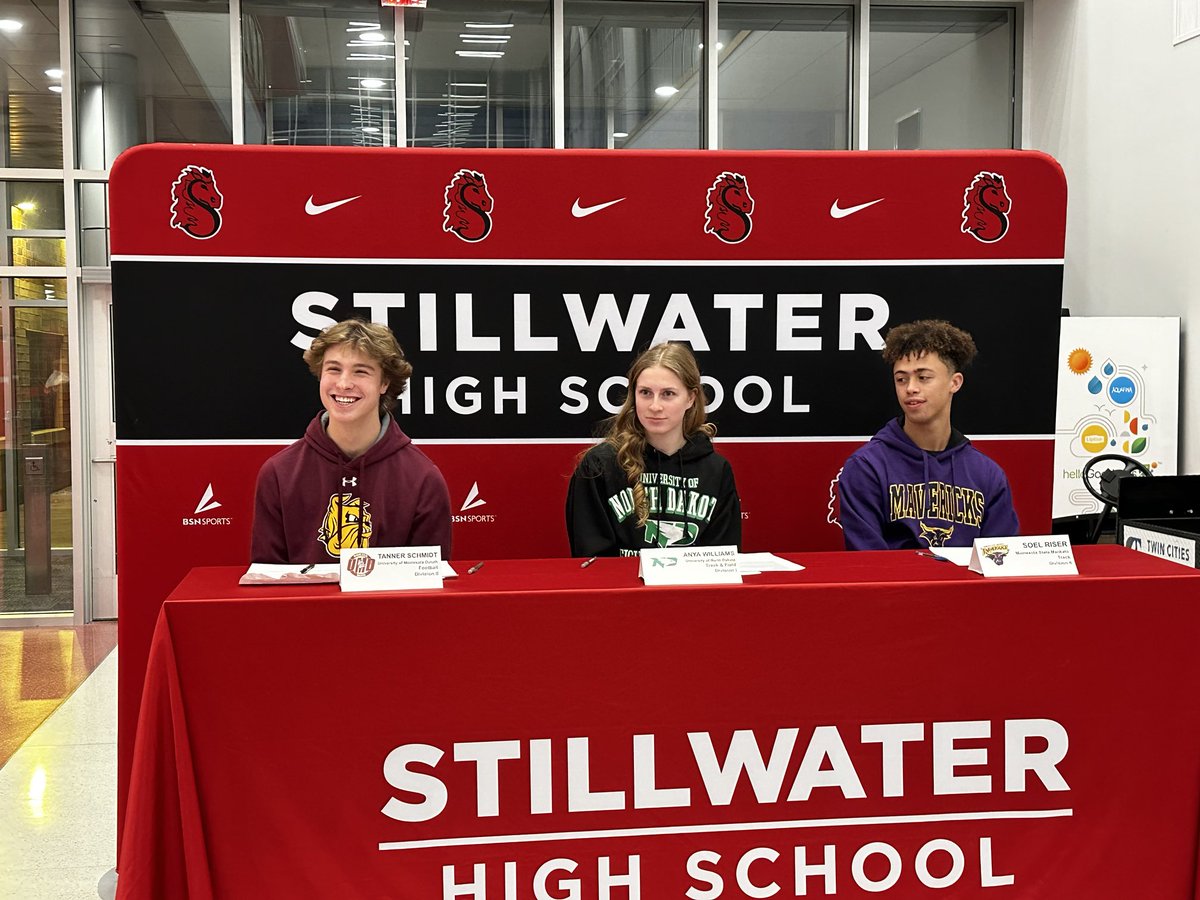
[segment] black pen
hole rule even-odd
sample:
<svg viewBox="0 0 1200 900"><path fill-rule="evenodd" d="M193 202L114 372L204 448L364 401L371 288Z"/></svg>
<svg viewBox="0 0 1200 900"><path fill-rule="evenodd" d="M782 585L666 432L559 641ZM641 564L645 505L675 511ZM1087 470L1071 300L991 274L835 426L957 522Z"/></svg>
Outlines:
<svg viewBox="0 0 1200 900"><path fill-rule="evenodd" d="M300 574L305 574L312 570L315 566L315 564L308 564L300 569Z"/></svg>
<svg viewBox="0 0 1200 900"><path fill-rule="evenodd" d="M597 558L596 556L592 556L584 561L580 564L580 568L586 568L595 562Z"/></svg>
<svg viewBox="0 0 1200 900"><path fill-rule="evenodd" d="M485 562L481 561L467 569L467 575L473 574L480 570L483 566Z"/></svg>

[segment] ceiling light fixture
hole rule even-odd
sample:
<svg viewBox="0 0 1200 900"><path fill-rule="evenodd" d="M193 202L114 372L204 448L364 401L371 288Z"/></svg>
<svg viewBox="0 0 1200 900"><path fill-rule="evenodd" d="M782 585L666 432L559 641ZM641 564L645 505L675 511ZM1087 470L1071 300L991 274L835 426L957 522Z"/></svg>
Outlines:
<svg viewBox="0 0 1200 900"><path fill-rule="evenodd" d="M475 87L484 88L488 87L488 83L472 83L450 82L448 84L449 87Z"/></svg>
<svg viewBox="0 0 1200 900"><path fill-rule="evenodd" d="M359 83L361 87L369 90L385 88L385 83L382 79L374 78L362 78Z"/></svg>
<svg viewBox="0 0 1200 900"><path fill-rule="evenodd" d="M505 35L497 34L493 35L489 34L460 33L459 38L465 40L486 41L500 43L511 41L511 35Z"/></svg>
<svg viewBox="0 0 1200 900"><path fill-rule="evenodd" d="M382 43L386 41L386 37L382 32L376 31L372 31L368 32L363 32L359 34L359 40L369 43Z"/></svg>
<svg viewBox="0 0 1200 900"><path fill-rule="evenodd" d="M57 84L49 85L49 91L61 94L63 90L62 86Z"/></svg>
<svg viewBox="0 0 1200 900"><path fill-rule="evenodd" d="M618 132L613 132L612 137L615 139L623 139L629 136L629 132L620 131L616 131Z"/></svg>
<svg viewBox="0 0 1200 900"><path fill-rule="evenodd" d="M468 22L463 24L465 28L484 29L506 29L514 27L514 23L508 23L504 24L496 23L476 23Z"/></svg>
<svg viewBox="0 0 1200 900"><path fill-rule="evenodd" d="M60 68L51 68L44 71L44 74L48 77L54 79L61 79L64 71Z"/></svg>
<svg viewBox="0 0 1200 900"><path fill-rule="evenodd" d="M670 97L677 93L679 89L671 85L660 85L654 89L655 94L661 97Z"/></svg>
<svg viewBox="0 0 1200 900"><path fill-rule="evenodd" d="M461 50L455 50L456 55L465 58L485 58L496 59L501 58L506 54L502 51L483 51Z"/></svg>
<svg viewBox="0 0 1200 900"><path fill-rule="evenodd" d="M23 27L23 23L19 21L11 19L0 19L0 31L12 33L21 30Z"/></svg>

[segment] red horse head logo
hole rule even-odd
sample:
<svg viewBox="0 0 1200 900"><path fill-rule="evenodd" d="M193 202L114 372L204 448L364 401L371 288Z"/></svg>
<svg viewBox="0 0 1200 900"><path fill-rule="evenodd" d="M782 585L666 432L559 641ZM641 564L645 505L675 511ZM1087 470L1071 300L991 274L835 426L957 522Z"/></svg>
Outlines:
<svg viewBox="0 0 1200 900"><path fill-rule="evenodd" d="M990 243L998 241L1006 235L1009 225L1008 215L1013 204L1007 193L1003 176L996 173L980 172L965 191L961 231L972 235L981 242Z"/></svg>
<svg viewBox="0 0 1200 900"><path fill-rule="evenodd" d="M492 227L491 214L495 203L488 190L485 177L482 173L461 168L445 189L445 201L443 230L469 242L479 242L487 237Z"/></svg>
<svg viewBox="0 0 1200 900"><path fill-rule="evenodd" d="M200 166L189 165L184 168L172 185L171 227L179 229L194 239L207 239L213 237L221 227L222 219L219 211L223 204L223 197L217 188L213 171Z"/></svg>
<svg viewBox="0 0 1200 900"><path fill-rule="evenodd" d="M751 232L754 201L748 190L747 180L743 175L727 171L721 173L714 181L707 194L706 223L704 231L711 234L728 243L738 243L745 240Z"/></svg>

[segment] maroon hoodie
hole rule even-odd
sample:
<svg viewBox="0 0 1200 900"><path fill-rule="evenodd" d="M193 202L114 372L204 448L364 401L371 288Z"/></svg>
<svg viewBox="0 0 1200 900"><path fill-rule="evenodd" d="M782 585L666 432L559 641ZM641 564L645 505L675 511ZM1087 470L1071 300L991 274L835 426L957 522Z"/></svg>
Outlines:
<svg viewBox="0 0 1200 900"><path fill-rule="evenodd" d="M257 481L251 552L252 562L301 564L337 562L341 547L441 546L443 559L448 559L451 547L451 522L448 489L439 470L389 416L381 438L357 458L349 459L327 435L320 414L309 425L303 438L271 457L262 466Z"/></svg>

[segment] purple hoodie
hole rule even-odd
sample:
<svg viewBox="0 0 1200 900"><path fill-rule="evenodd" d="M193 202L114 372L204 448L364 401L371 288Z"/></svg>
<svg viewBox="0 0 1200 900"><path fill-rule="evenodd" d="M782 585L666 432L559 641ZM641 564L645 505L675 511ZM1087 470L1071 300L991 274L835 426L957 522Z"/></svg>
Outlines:
<svg viewBox="0 0 1200 900"><path fill-rule="evenodd" d="M840 520L847 550L882 549L913 549L943 546L970 547L976 537L1018 535L1019 526L1006 476L997 464L973 447L965 436L954 429L946 449L932 454L914 445L897 418L891 421L847 460L838 483Z"/></svg>
<svg viewBox="0 0 1200 900"><path fill-rule="evenodd" d="M303 438L268 459L260 469L256 490L251 553L251 562L304 564L337 562L342 547L389 547L441 545L444 560L452 549L449 494L442 474L390 417L385 418L379 439L361 455L350 460L328 436L319 414L309 425Z"/></svg>

